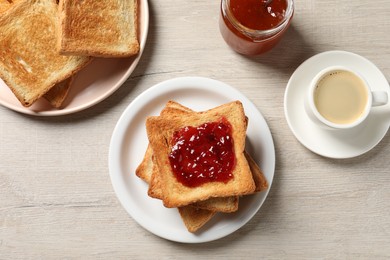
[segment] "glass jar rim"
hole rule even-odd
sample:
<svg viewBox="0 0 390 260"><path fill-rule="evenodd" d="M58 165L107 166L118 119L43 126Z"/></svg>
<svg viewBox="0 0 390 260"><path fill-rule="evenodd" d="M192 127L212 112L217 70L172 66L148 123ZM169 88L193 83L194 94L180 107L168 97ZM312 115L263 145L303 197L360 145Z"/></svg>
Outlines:
<svg viewBox="0 0 390 260"><path fill-rule="evenodd" d="M255 39L260 39L267 38L273 36L279 32L286 27L290 20L293 14L294 10L294 0L286 0L287 4L287 8L286 13L282 21L278 25L273 28L265 30L258 30L249 28L241 24L233 15L228 7L230 0L221 0L221 7L223 14L236 29L248 37Z"/></svg>

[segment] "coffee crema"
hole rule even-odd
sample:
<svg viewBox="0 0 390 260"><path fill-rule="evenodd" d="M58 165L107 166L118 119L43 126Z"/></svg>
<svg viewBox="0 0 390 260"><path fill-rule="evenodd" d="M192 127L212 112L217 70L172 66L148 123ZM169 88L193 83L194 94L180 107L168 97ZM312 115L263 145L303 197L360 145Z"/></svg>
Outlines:
<svg viewBox="0 0 390 260"><path fill-rule="evenodd" d="M367 89L364 82L356 75L351 72L342 70L338 70L329 73L321 78L318 82L315 90L314 91L314 103L319 113L327 120L336 124L349 124L354 122L360 118L363 114L368 101L368 96Z"/></svg>

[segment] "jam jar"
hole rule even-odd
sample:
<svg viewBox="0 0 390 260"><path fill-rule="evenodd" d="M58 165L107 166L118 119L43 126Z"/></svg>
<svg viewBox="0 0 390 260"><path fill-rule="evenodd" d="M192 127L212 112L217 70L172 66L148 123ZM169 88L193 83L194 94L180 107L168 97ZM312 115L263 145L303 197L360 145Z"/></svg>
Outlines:
<svg viewBox="0 0 390 260"><path fill-rule="evenodd" d="M290 25L294 10L294 4L293 0L221 0L221 12L219 22L220 31L223 38L230 47L237 52L246 55L258 55L270 50L278 43Z"/></svg>

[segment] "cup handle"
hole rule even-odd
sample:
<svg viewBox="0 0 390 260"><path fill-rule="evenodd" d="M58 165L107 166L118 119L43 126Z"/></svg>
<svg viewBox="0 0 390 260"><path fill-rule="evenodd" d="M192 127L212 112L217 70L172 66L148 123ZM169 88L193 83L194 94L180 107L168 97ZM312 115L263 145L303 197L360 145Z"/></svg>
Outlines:
<svg viewBox="0 0 390 260"><path fill-rule="evenodd" d="M384 105L388 103L388 96L387 92L383 91L373 91L372 94L372 106L379 106Z"/></svg>

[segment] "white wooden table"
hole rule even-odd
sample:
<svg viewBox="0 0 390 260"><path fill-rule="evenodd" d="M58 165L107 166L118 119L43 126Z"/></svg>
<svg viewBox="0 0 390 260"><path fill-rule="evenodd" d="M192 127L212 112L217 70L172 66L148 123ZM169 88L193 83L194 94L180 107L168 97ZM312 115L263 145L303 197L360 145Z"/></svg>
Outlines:
<svg viewBox="0 0 390 260"><path fill-rule="evenodd" d="M88 258L119 259L161 258L166 259L196 258L257 259L390 259L390 138L389 134L370 152L353 159L335 160L322 157L311 152L300 144L289 129L283 111L284 90L290 76L303 61L315 54L330 50L343 50L357 53L371 60L390 79L390 1L295 0L296 9L292 25L280 44L270 52L255 58L247 58L231 51L220 36L218 27L219 1L150 0L150 29L145 51L138 66L122 87L106 100L89 109L72 115L56 117L29 117L0 106L0 259L84 259ZM266 202L251 221L235 233L219 240L203 244L181 244L164 240L146 231L135 222L120 205L111 185L108 168L108 148L113 128L125 108L142 92L156 83L179 76L202 76L217 79L236 87L252 101L266 118L274 139L276 151L276 168L274 182Z"/></svg>

